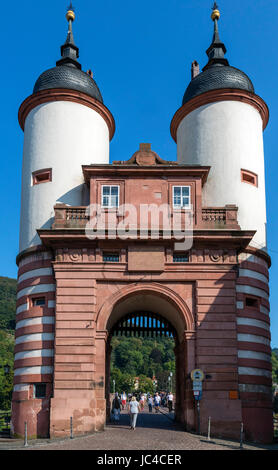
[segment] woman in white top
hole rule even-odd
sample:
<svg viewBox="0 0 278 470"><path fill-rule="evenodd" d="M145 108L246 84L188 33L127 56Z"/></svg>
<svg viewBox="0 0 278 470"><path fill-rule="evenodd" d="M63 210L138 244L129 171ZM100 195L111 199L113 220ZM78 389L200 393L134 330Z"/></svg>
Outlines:
<svg viewBox="0 0 278 470"><path fill-rule="evenodd" d="M173 394L170 392L167 397L167 401L169 410L169 412L171 412L173 408Z"/></svg>
<svg viewBox="0 0 278 470"><path fill-rule="evenodd" d="M137 401L135 396L133 396L129 404L129 409L131 422L131 426L130 429L135 430L137 419L138 414L140 411L140 406L138 402Z"/></svg>
<svg viewBox="0 0 278 470"><path fill-rule="evenodd" d="M160 401L161 403L161 398L159 394L158 393L157 391L154 397L154 401L155 411L157 414L159 411Z"/></svg>

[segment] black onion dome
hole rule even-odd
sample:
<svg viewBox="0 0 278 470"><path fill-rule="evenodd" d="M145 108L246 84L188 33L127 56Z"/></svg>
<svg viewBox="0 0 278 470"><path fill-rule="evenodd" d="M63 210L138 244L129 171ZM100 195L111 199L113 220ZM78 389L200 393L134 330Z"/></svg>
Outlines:
<svg viewBox="0 0 278 470"><path fill-rule="evenodd" d="M77 68L73 66L67 65L60 65L50 69L42 73L36 82L34 88L33 92L36 93L43 90L51 89L55 89L59 88L75 90L86 94L90 96L103 103L103 99L99 89L96 83L92 77L88 74Z"/></svg>
<svg viewBox="0 0 278 470"><path fill-rule="evenodd" d="M252 82L246 74L237 68L230 66L228 61L225 56L226 52L226 48L219 35L218 22L220 17L220 13L216 2L214 2L213 11L211 17L214 23L214 29L212 42L206 52L208 56L208 62L201 73L197 75L193 74L194 75L190 83L185 92L183 99L183 104L184 104L193 98L206 92L219 89L238 89L247 91L251 93L255 92Z"/></svg>
<svg viewBox="0 0 278 470"><path fill-rule="evenodd" d="M210 66L194 78L192 80L186 90L184 95L182 104L184 104L196 96L197 96L208 91L225 88L228 89L239 89L254 93L254 87L250 79L245 73L234 67L224 65L216 64Z"/></svg>
<svg viewBox="0 0 278 470"><path fill-rule="evenodd" d="M68 21L68 31L66 41L61 47L61 59L56 62L56 67L49 69L41 74L35 84L33 93L51 89L66 89L75 90L86 94L103 103L103 99L99 89L91 74L83 72L81 65L78 61L79 55L79 48L76 46L73 35L72 24L75 19L75 13L71 3L68 11L66 17Z"/></svg>

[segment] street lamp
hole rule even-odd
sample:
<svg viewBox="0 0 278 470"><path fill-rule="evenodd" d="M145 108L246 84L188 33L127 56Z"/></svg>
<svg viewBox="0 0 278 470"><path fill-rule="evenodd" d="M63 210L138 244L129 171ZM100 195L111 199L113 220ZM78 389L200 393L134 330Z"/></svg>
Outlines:
<svg viewBox="0 0 278 470"><path fill-rule="evenodd" d="M115 395L115 379L113 379L113 389Z"/></svg>
<svg viewBox="0 0 278 470"><path fill-rule="evenodd" d="M171 371L169 374L169 379L168 377L169 382L170 392L172 392L172 377L173 373Z"/></svg>

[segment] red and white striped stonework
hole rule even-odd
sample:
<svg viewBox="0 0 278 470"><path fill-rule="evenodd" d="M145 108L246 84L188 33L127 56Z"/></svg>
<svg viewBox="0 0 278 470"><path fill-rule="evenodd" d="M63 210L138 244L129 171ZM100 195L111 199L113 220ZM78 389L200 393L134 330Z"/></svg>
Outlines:
<svg viewBox="0 0 278 470"><path fill-rule="evenodd" d="M22 258L19 263L17 291L15 343L13 405L13 412L17 407L17 412L12 414L18 421L27 403L29 403L29 409L35 409L39 411L49 407L49 400L52 392L53 374L54 348L55 316L55 298L56 286L52 266L52 253L44 251L38 251ZM46 399L36 399L34 393L34 384L46 383ZM45 306L33 306L33 299L44 296ZM14 428L24 430L24 422L13 423ZM42 425L41 435L47 434L48 429ZM36 428L32 434L36 435ZM32 420L29 424L32 429Z"/></svg>
<svg viewBox="0 0 278 470"><path fill-rule="evenodd" d="M269 300L269 284L268 264L263 258L249 253L243 253L239 255L239 274L236 287L237 313L238 364L239 384L239 389L242 402L243 419L250 423L261 420L261 432L264 432L264 425L265 419L261 419L267 413L272 413L272 376L270 335ZM252 299L257 303L253 306L246 305L246 299Z"/></svg>

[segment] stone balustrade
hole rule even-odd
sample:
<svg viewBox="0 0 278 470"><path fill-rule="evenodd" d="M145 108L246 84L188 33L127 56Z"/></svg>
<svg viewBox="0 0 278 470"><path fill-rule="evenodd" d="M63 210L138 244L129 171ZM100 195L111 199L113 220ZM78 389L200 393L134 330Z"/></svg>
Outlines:
<svg viewBox="0 0 278 470"><path fill-rule="evenodd" d="M195 225L194 229L240 229L237 219L238 207L234 205L227 205L223 207L206 207L202 208L202 217L200 217L201 221L198 225ZM70 206L59 204L54 207L55 215L55 220L52 226L52 229L72 229L76 228L81 229L85 227L88 222L90 217L87 210L87 207L83 206Z"/></svg>

